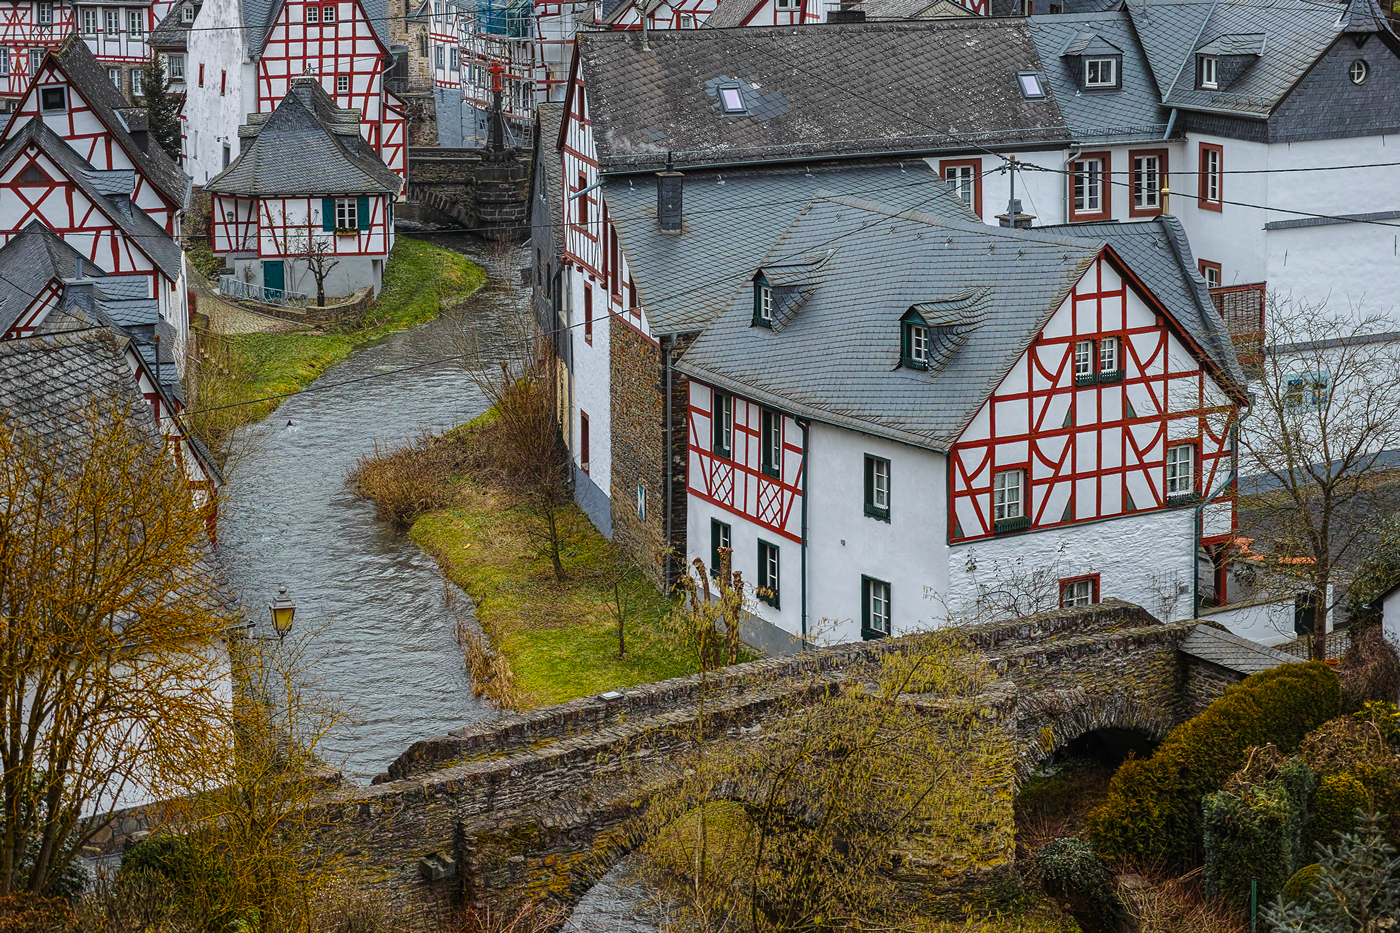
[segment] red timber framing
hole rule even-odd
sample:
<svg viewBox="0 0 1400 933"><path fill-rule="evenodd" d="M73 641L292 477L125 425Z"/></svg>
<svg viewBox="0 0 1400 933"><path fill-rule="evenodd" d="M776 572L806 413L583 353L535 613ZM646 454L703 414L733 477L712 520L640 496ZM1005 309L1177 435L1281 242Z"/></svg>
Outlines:
<svg viewBox="0 0 1400 933"><path fill-rule="evenodd" d="M386 256L390 249L387 218L388 201L382 196L367 197L369 212L368 227L352 232L327 233L323 228L323 198L241 198L215 194L211 202L213 251L220 255L232 252L256 252L260 258L305 257L307 243L330 243L332 256Z"/></svg>
<svg viewBox="0 0 1400 933"><path fill-rule="evenodd" d="M59 303L62 295L62 284L56 280L50 282L35 299L18 317L8 331L0 335L0 339L12 339L30 336L36 328Z"/></svg>
<svg viewBox="0 0 1400 933"><path fill-rule="evenodd" d="M0 9L0 45L8 54L8 73L0 76L0 98L14 98L23 94L31 82L30 51L53 48L78 31L96 58L103 63L137 65L146 62L149 54L148 38L152 29L161 21L172 6L172 0L158 0L149 6L87 6L79 8L59 0L41 4L40 0L23 0L4 4ZM94 17L88 30L78 21L83 9ZM109 31L106 16L108 9L116 14L115 31ZM140 30L132 30L132 13L139 17ZM46 8L47 22L42 22L41 5Z"/></svg>
<svg viewBox="0 0 1400 933"><path fill-rule="evenodd" d="M1196 445L1192 480L1197 492L1213 491L1229 471L1229 431L1238 406L1220 387L1201 352L1107 247L1085 272L1068 297L966 427L950 453L950 541L962 542L994 535L993 486L995 475L1007 469L1026 469L1022 511L1034 529L1064 526L1187 504L1195 497L1168 497L1166 490L1166 450L1181 444ZM1093 341L1093 375L1076 379L1074 371L1075 344ZM1101 372L1099 351L1105 338L1118 338L1118 371Z"/></svg>
<svg viewBox="0 0 1400 933"><path fill-rule="evenodd" d="M764 472L761 453L763 405L731 394L732 434L730 456L717 455L711 448L713 433L711 417L715 390L694 380L690 384L688 420L688 494L714 504L744 518L771 533L801 543L800 519L803 473L806 464L803 449L790 441L802 435L792 418L770 409L782 431L781 458L776 477Z"/></svg>
<svg viewBox="0 0 1400 933"><path fill-rule="evenodd" d="M142 274L151 280L150 296L159 296L172 286L167 282L162 286L163 275L137 241L126 233L106 212L108 208L88 197L78 185L66 178L59 166L31 142L8 164L0 167L0 236L6 241L34 220L38 220L97 266L112 275Z"/></svg>
<svg viewBox="0 0 1400 933"><path fill-rule="evenodd" d="M291 79L304 74L318 75L323 88L340 107L361 109L361 133L389 167L402 177L406 176L405 127L402 104L383 88L383 74L392 64L392 57L374 31L360 0L330 2L307 0L283 0L258 61L257 88L257 112L272 112L288 93ZM307 17L310 8L315 8L315 20Z"/></svg>
<svg viewBox="0 0 1400 933"><path fill-rule="evenodd" d="M45 126L67 142L74 151L98 170L135 170L132 201L168 233L177 234L177 217L182 207L150 180L124 150L123 146L102 121L99 115L65 75L56 58L49 55L42 64L35 83L26 91L0 135L0 145L17 135L31 119L41 119ZM62 85L65 91L63 110L41 109L41 90ZM12 231L20 229L6 216L0 219L0 227Z"/></svg>

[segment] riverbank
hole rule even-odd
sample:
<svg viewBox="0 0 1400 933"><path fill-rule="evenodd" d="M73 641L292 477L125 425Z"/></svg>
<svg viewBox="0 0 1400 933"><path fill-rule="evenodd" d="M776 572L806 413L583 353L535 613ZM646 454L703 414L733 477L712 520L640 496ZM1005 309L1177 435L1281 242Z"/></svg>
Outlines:
<svg viewBox="0 0 1400 933"><path fill-rule="evenodd" d="M359 347L434 319L445 304L462 300L486 283L486 270L461 255L423 241L400 236L385 270L384 287L357 327L325 331L281 326L271 333L201 334L201 355L196 376L192 419L196 432L217 451L229 431L265 418L280 405L280 397L299 391Z"/></svg>
<svg viewBox="0 0 1400 933"><path fill-rule="evenodd" d="M693 654L670 621L674 606L592 526L588 518L573 504L561 511L560 519L568 545L560 551L567 579L555 581L549 558L528 532L529 519L490 487L464 480L452 506L418 517L409 536L437 560L445 575L473 598L479 622L491 647L507 664L513 689L493 691L490 684L482 684L490 698L519 709L555 704L581 697L693 673L696 668ZM617 596L622 600L624 654L619 655Z"/></svg>

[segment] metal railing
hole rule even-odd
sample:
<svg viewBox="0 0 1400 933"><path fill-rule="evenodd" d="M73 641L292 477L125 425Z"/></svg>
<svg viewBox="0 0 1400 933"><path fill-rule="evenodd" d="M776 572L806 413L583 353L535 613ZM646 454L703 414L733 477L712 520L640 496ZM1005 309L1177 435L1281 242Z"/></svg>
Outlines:
<svg viewBox="0 0 1400 933"><path fill-rule="evenodd" d="M222 295L236 299L249 300L263 304L273 305L302 307L306 306L309 300L307 294L281 289L275 289L244 282L232 275L221 275L219 279L219 290Z"/></svg>

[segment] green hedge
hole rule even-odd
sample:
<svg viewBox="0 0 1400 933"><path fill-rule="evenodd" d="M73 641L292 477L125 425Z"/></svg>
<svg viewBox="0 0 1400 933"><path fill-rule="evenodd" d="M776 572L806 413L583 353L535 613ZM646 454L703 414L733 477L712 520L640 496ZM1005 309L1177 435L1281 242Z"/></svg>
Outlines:
<svg viewBox="0 0 1400 933"><path fill-rule="evenodd" d="M1282 896L1285 903L1295 903L1300 902L1307 898L1316 886L1321 872L1321 864L1314 863L1299 869L1289 880L1283 889Z"/></svg>
<svg viewBox="0 0 1400 933"><path fill-rule="evenodd" d="M1271 743L1290 754L1309 731L1339 713L1340 693L1336 675L1321 661L1282 666L1253 676L1228 690L1202 713L1172 731L1150 759L1126 761L1111 781L1108 796L1087 818L1089 838L1100 855L1108 860L1143 864L1162 860L1178 867L1199 862L1203 797L1221 788L1227 778L1242 765L1247 748Z"/></svg>
<svg viewBox="0 0 1400 933"><path fill-rule="evenodd" d="M1101 860L1087 843L1077 838L1060 838L1048 842L1036 852L1036 868L1041 882L1047 893L1066 906L1084 933L1113 933L1130 928L1128 913L1118 895L1113 877Z"/></svg>
<svg viewBox="0 0 1400 933"><path fill-rule="evenodd" d="M1307 836L1307 853L1315 855L1317 846L1337 844L1339 833L1351 832L1355 829L1358 813L1368 807L1370 796L1367 789L1357 777L1349 773L1323 775L1312 801Z"/></svg>
<svg viewBox="0 0 1400 933"><path fill-rule="evenodd" d="M1308 766L1295 756L1284 763L1274 778L1257 785L1229 788L1206 796L1203 803L1204 884L1207 895L1222 899L1229 905L1242 908L1249 901L1251 878L1257 878L1260 899L1272 901L1305 859L1304 830L1309 798L1317 781Z"/></svg>

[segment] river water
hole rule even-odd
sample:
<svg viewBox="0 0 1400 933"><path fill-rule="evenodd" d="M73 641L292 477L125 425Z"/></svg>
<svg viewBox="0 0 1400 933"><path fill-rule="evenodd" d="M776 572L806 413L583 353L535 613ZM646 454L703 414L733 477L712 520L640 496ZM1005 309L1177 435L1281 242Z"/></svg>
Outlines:
<svg viewBox="0 0 1400 933"><path fill-rule="evenodd" d="M261 629L267 628L265 605L285 586L298 607L290 643L301 638L305 679L319 695L333 703L343 716L319 747L320 757L355 781L368 782L414 742L493 717L494 707L474 697L455 636L456 614L468 600L451 603L433 558L375 518L373 505L355 498L344 486L345 473L378 442L391 443L468 421L486 408L482 396L455 361L394 373L454 355L453 334L464 316L490 315L500 300L500 291L484 288L460 308L353 354L312 383L314 390L287 399L267 420L244 429L237 441L221 521L219 551L232 582ZM469 237L438 234L433 240L489 265ZM494 279L507 281L521 261L517 253L492 269Z"/></svg>

